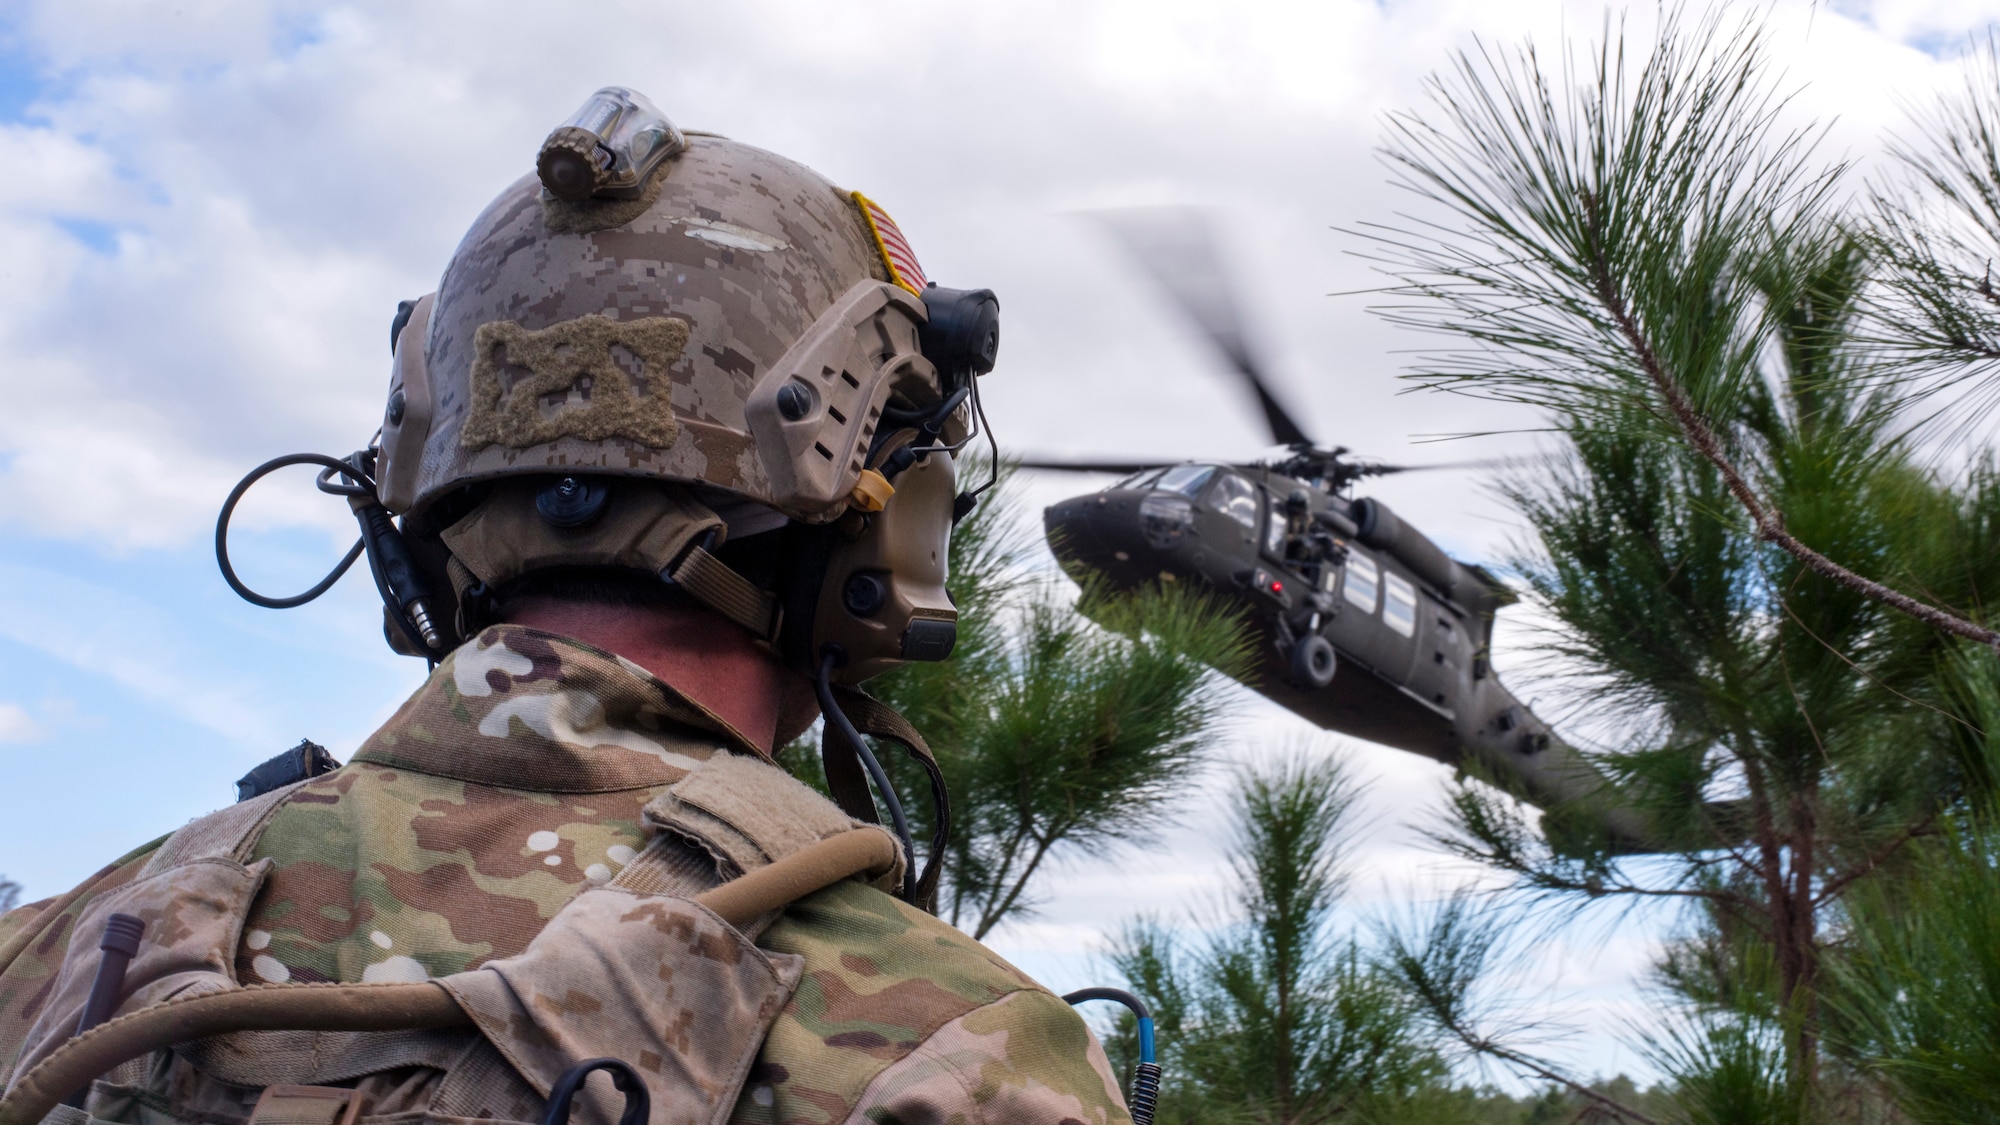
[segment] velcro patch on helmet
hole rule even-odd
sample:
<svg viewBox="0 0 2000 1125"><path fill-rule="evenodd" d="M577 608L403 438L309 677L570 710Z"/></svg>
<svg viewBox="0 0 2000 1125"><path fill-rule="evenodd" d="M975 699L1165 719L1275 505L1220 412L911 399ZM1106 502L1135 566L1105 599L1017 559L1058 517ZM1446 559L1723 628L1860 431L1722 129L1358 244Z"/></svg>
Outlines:
<svg viewBox="0 0 2000 1125"><path fill-rule="evenodd" d="M856 190L850 194L864 216L872 238L894 284L920 296L929 283L910 245L894 221L883 208Z"/></svg>
<svg viewBox="0 0 2000 1125"><path fill-rule="evenodd" d="M466 449L479 449L496 443L520 449L569 437L590 441L624 438L659 450L672 446L679 430L671 408L670 366L679 360L689 337L689 323L676 317L650 317L624 322L593 313L531 331L512 321L490 321L477 328L468 415L459 442ZM633 391L634 378L644 381L644 394Z"/></svg>

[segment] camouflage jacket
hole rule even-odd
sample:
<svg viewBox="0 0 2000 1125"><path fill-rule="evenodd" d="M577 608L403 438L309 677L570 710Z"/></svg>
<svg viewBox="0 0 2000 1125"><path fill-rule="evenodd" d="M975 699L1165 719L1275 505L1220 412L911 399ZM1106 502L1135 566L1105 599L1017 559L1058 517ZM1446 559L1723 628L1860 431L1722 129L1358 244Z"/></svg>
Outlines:
<svg viewBox="0 0 2000 1125"><path fill-rule="evenodd" d="M648 802L717 755L744 753L725 726L636 664L568 639L516 626L491 628L453 654L345 767L287 791L254 838L251 858L270 861L237 947L233 975L242 982L402 982L444 977L517 956L578 893L611 882L649 843ZM842 883L795 903L756 939L762 950L801 966L801 976L757 1053L730 1120L747 1123L1047 1121L1051 1125L1124 1125L1129 1121L1103 1053L1078 1017L1061 1001L967 936L867 885ZM31 1028L49 1002L78 920L95 900L138 879L163 842L156 841L109 865L74 891L0 916L0 1075L13 1072ZM201 1118L226 1122L232 1114L204 1104ZM732 876L724 856L710 880Z"/></svg>

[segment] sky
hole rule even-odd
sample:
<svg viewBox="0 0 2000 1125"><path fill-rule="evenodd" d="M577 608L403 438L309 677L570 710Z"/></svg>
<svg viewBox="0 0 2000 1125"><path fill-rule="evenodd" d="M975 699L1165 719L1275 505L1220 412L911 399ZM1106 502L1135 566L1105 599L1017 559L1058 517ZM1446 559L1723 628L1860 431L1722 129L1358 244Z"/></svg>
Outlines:
<svg viewBox="0 0 2000 1125"><path fill-rule="evenodd" d="M215 509L240 474L269 457L306 449L340 456L364 443L379 422L388 374L387 328L398 301L430 291L462 232L490 197L529 168L542 137L601 84L639 88L677 122L779 151L884 204L940 284L996 289L1004 306L1004 348L984 391L995 429L1012 452L1150 458L1251 458L1266 446L1254 406L1087 216L1093 210L1162 203L1206 208L1279 393L1315 436L1390 461L1456 460L1532 450L1532 414L1412 389L1402 380L1425 341L1379 322L1361 291L1380 284L1352 230L1412 211L1375 156L1384 114L1422 103L1424 78L1476 43L1556 45L1605 27L1606 7L1552 0L1320 0L1316 3L1044 0L989 4L751 0L563 5L495 0L323 5L235 0L134 3L0 1L0 702L0 870L36 898L60 892L125 850L226 802L247 768L308 736L344 759L420 680L423 668L382 645L374 593L359 572L315 605L281 614L241 603L217 577L211 553ZM1958 80L1953 55L2000 14L2000 0L1777 1L1767 6L1772 50L1797 117L1830 123L1825 149L1869 172L1911 105ZM1155 847L1073 861L1056 872L1041 916L997 933L993 945L1061 990L1101 980L1103 937L1143 911L1173 917L1217 900L1227 880L1220 767L1188 801L1184 825ZM1468 878L1421 842L1450 782L1442 766L1325 734L1246 694L1215 755L1221 765L1290 753L1343 755L1367 785L1350 907L1355 920L1409 910ZM1520 1003L1577 1031L1549 1048L1583 1073L1647 1072L1624 1032L1647 1016L1637 985L1671 920L1642 914L1567 927L1521 963ZM264 590L303 589L347 546L353 523L298 470L246 502L232 546L247 579ZM1502 556L1517 525L1474 473L1441 472L1384 479L1369 489L1462 559ZM1026 512L1094 484L1036 474L1021 484ZM1535 623L1518 609L1502 617L1506 652L1533 646ZM1499 671L1530 698L1556 694L1501 656ZM1654 9L1639 5L1628 26L1642 40Z"/></svg>

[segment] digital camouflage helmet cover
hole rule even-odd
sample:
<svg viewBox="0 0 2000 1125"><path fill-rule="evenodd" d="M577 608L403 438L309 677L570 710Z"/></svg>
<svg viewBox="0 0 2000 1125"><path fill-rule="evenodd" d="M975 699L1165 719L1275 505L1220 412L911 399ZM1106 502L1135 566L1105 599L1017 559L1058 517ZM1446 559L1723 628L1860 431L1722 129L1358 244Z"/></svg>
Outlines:
<svg viewBox="0 0 2000 1125"><path fill-rule="evenodd" d="M881 207L790 160L719 136L680 133L639 94L607 87L547 139L534 173L514 182L474 221L433 295L416 301L395 333L395 361L375 473L379 501L402 521L420 563L448 593L454 634L478 623L477 597L537 568L607 566L658 573L807 667L836 650L839 679L852 683L903 661L947 655L956 615L944 591L945 555L957 494L953 456L971 436L977 375L990 369L997 344L997 303L989 292L931 287L902 235ZM745 577L716 559L723 542L761 535L788 561L767 576Z"/></svg>

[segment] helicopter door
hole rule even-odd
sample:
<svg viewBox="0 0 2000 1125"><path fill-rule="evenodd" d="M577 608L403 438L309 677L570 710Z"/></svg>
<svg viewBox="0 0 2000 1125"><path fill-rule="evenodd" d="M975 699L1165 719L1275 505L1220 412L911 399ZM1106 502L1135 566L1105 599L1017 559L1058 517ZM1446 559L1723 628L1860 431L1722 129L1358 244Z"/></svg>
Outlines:
<svg viewBox="0 0 2000 1125"><path fill-rule="evenodd" d="M1416 587L1403 575L1384 566L1382 577L1383 601L1380 618L1381 628L1376 631L1376 665L1379 671L1406 685L1413 669L1416 646L1418 596Z"/></svg>
<svg viewBox="0 0 2000 1125"><path fill-rule="evenodd" d="M1266 492L1264 507L1266 514L1263 550L1268 559L1281 564L1287 563L1285 551L1288 528L1287 520L1282 506L1275 495Z"/></svg>
<svg viewBox="0 0 2000 1125"><path fill-rule="evenodd" d="M1417 615L1417 599L1415 586L1398 573L1390 572L1384 575L1385 596L1382 614L1383 621L1392 630L1406 639L1415 634Z"/></svg>
<svg viewBox="0 0 2000 1125"><path fill-rule="evenodd" d="M1344 600L1352 607L1344 616L1351 619L1357 616L1372 623L1379 602L1380 575L1378 567L1373 559L1359 550L1351 548L1343 568L1345 579L1342 586Z"/></svg>
<svg viewBox="0 0 2000 1125"><path fill-rule="evenodd" d="M1414 587L1403 577L1360 548L1351 546L1344 565L1341 592L1343 609L1334 619L1332 640L1338 648L1347 651L1381 675L1400 685L1406 684L1412 661L1410 602L1414 600Z"/></svg>
<svg viewBox="0 0 2000 1125"><path fill-rule="evenodd" d="M1426 594L1420 599L1417 635L1417 661L1412 675L1411 690L1436 706L1454 709L1471 658L1472 640L1464 623L1444 604Z"/></svg>

